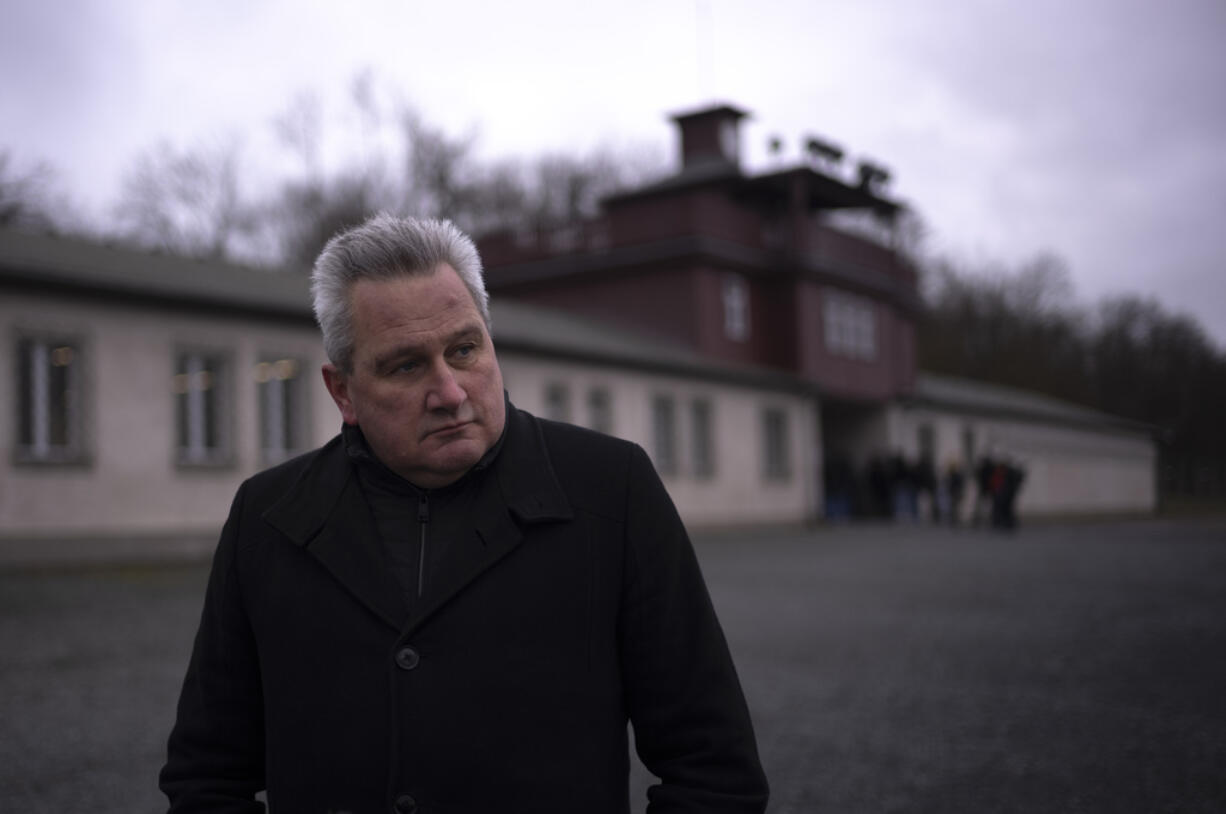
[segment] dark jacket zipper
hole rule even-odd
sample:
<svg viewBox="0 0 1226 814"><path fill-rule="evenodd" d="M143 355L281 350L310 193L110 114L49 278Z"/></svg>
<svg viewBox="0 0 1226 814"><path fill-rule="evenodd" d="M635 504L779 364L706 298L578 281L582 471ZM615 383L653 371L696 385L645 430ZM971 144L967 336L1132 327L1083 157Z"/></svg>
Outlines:
<svg viewBox="0 0 1226 814"><path fill-rule="evenodd" d="M424 592L424 584L427 558L426 554L427 548L427 527L429 520L428 492L422 491L419 495L418 516L420 532L417 595L420 600Z"/></svg>

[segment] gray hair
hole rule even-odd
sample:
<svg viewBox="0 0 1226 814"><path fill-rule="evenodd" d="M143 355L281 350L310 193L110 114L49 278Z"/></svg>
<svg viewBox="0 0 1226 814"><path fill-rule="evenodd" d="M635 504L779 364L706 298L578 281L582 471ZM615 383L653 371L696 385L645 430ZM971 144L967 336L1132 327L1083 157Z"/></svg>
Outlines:
<svg viewBox="0 0 1226 814"><path fill-rule="evenodd" d="M350 290L358 280L385 280L399 277L431 274L441 263L450 265L464 283L488 328L490 324L488 300L480 257L472 240L449 221L397 217L380 213L360 225L338 233L328 241L315 263L311 277L311 289L315 318L321 329L325 350L330 361L344 372L352 371L353 329Z"/></svg>

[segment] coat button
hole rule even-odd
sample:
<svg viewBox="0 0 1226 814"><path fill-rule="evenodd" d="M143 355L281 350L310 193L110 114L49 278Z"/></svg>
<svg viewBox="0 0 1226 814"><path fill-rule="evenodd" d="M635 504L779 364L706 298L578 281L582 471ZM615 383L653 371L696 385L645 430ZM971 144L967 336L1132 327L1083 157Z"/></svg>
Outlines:
<svg viewBox="0 0 1226 814"><path fill-rule="evenodd" d="M394 806L394 811L398 814L413 814L417 809L417 804L414 798L407 794L402 794L395 799Z"/></svg>
<svg viewBox="0 0 1226 814"><path fill-rule="evenodd" d="M408 645L398 649L395 655L395 660L398 667L405 670L412 670L416 668L420 661L420 657L417 651Z"/></svg>

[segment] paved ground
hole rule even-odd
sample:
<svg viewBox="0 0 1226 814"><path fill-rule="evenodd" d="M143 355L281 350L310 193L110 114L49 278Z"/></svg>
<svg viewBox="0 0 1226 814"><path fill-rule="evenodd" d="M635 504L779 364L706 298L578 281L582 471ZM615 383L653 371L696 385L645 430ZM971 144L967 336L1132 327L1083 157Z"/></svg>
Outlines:
<svg viewBox="0 0 1226 814"><path fill-rule="evenodd" d="M1226 520L1177 522L1163 521L1026 528L1014 536L875 526L789 534L705 536L699 542L700 556L740 667L773 788L772 812L1226 812ZM0 808L6 811L156 812L163 807L154 782L198 611L205 570L184 566L0 572Z"/></svg>

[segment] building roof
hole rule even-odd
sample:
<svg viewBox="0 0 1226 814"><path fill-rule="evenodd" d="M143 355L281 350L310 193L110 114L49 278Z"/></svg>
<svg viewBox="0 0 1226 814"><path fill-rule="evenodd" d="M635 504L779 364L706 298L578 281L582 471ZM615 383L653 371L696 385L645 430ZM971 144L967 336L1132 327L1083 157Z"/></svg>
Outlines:
<svg viewBox="0 0 1226 814"><path fill-rule="evenodd" d="M250 268L212 261L199 261L61 236L0 230L0 285L99 296L158 307L169 305L244 315L274 316L313 323L308 277L294 272ZM716 361L665 340L655 339L563 312L496 297L491 300L492 335L500 348L562 359L745 384L775 390L812 392L812 386L795 376L767 368Z"/></svg>
<svg viewBox="0 0 1226 814"><path fill-rule="evenodd" d="M738 119L750 116L749 111L738 106L726 102L707 105L674 113L669 116L671 120L678 121L703 117L730 117Z"/></svg>
<svg viewBox="0 0 1226 814"><path fill-rule="evenodd" d="M1120 417L1028 390L922 372L917 375L915 389L903 402L912 405L937 407L948 410L1015 419L1030 420L1115 431L1128 431L1140 434L1152 435L1159 429L1152 425Z"/></svg>
<svg viewBox="0 0 1226 814"><path fill-rule="evenodd" d="M654 182L636 188L613 193L602 200L606 207L618 207L630 202L705 187L719 187L727 189L731 194L764 207L781 207L791 202L796 181L801 181L806 192L803 203L807 210L840 209L869 209L885 214L893 215L903 210L904 205L862 185L855 185L806 165L799 165L759 175L745 175L734 164L712 163L688 167Z"/></svg>
<svg viewBox="0 0 1226 814"><path fill-rule="evenodd" d="M132 300L289 317L310 316L309 283L304 275L187 258L64 236L0 229L0 282L11 285L81 292Z"/></svg>
<svg viewBox="0 0 1226 814"><path fill-rule="evenodd" d="M157 307L171 305L246 315L272 316L312 323L308 277L298 273L248 268L214 261L200 261L61 236L0 230L0 285L103 296ZM746 385L770 390L819 394L815 385L795 375L765 367L716 361L680 345L568 313L507 299L491 299L492 334L500 349L583 363L600 364ZM1025 390L921 372L905 403L973 413L1151 435L1157 428Z"/></svg>

